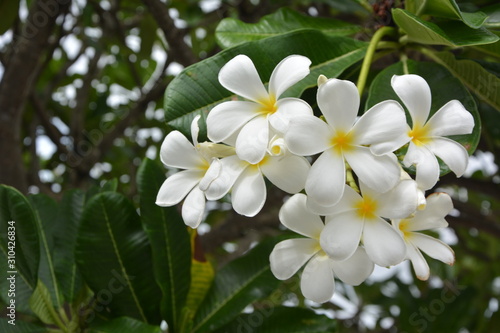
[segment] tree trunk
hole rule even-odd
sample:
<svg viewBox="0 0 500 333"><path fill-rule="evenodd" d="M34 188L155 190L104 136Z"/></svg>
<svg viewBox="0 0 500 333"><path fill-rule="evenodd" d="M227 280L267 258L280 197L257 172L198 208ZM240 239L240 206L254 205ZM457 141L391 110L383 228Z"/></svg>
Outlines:
<svg viewBox="0 0 500 333"><path fill-rule="evenodd" d="M42 59L45 51L49 45L49 38L54 29L56 20L59 15L67 10L71 0L38 0L32 4L27 21L21 30L20 35L14 37L5 59L5 65L3 77L0 83L0 183L13 186L26 194L28 188L27 179L22 153L21 123L23 111L29 94L34 85L34 80L37 67Z"/></svg>

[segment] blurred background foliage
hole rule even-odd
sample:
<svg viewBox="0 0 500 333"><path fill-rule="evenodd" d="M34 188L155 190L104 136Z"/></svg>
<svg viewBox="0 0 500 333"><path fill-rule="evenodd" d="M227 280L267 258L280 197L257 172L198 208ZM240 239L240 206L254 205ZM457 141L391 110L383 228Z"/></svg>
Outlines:
<svg viewBox="0 0 500 333"><path fill-rule="evenodd" d="M129 253L124 266L135 267L141 305L159 297L165 286L151 282L153 267L161 270L162 256L150 250L166 244L157 221L180 221L174 208L166 216L142 201L153 198L165 175L159 170L158 153L162 140L172 127L165 122L164 93L168 85L184 68L214 55L233 43L223 32L250 27L241 23L255 23L284 6L309 17L341 20L347 35L368 42L376 28L395 25L390 9L404 7L404 1L308 0L141 0L0 0L0 182L15 187L19 192L4 186L0 196L3 217L29 220L33 229L46 236L45 245L27 238L43 262L69 260L71 265L38 272L39 279L47 282L44 288L36 286L36 273L31 287L19 285L37 296L52 295L54 308L63 311L51 319L42 317L46 310L30 300L31 311L27 306L29 295L19 305L18 332L44 332L59 326L55 317L73 324L66 332L158 332L159 319L172 314L172 309L145 309L143 314L110 306L97 313L98 321L72 320L83 315L69 304L95 304L98 293L114 275L95 277L90 271L99 269L107 275L117 261L111 258L96 264L93 260L109 250L104 229L102 243L92 232L103 226L99 222L106 213L82 207L114 204L118 209L109 211L124 251L134 244L136 250ZM212 280L196 280L196 270L205 271L198 276L214 277L220 283L237 282L230 269L256 261L242 256L249 248L268 236L283 235L276 213L285 195L271 188L265 208L257 217L251 219L238 216L224 203L214 204L196 236L179 231L185 244L194 244L182 257L191 265L191 281L177 281L180 287L162 300L185 300L188 290L200 288L198 297L190 291L187 312L170 320L169 328L180 327L186 331L213 331L207 323L214 323L217 332L294 332L287 324L289 316L299 317L311 332L495 332L500 326L500 177L498 169L500 150L500 110L493 106L500 96L498 81L483 81L486 74L467 78L482 120L480 139L466 176L458 179L448 173L437 185L453 195L455 209L448 219L451 228L442 237L452 245L457 259L453 267L430 261L432 276L427 282L417 281L407 264L388 270L380 267L366 283L354 288L338 282L333 302L320 305L304 300L298 289L298 277L280 283L268 274L259 277L269 288L248 280L250 288L242 291L235 308L222 309L215 317L206 317L224 294L213 291L197 309ZM437 45L434 50L452 52L457 60L470 59L498 80L500 76L500 42L462 48L453 38L445 42L423 42ZM484 11L482 27L494 36L500 34L500 6L494 1L456 1L464 12ZM399 60L398 54L380 52L374 60L366 87L383 70ZM409 50L405 56L418 61L438 61L436 54ZM360 68L360 60L340 73L339 78L356 81ZM137 228L135 208L146 204L153 216L141 216L143 227ZM135 302L133 292L114 300L124 305ZM182 280L182 269L189 277L189 264L179 263L176 280ZM314 104L315 89L307 89L302 96ZM254 257L266 260L264 241ZM481 17L471 16L461 20L473 26ZM275 308L270 315L250 317L254 314L265 314L270 303ZM481 85L488 85L489 101L485 101ZM13 329L2 320L0 326L6 332ZM82 272L68 275L65 271L71 267ZM69 280L78 284L72 289L65 285ZM250 278L240 269L238 279ZM438 16L431 21L441 25L443 18ZM154 327L144 326L136 320L152 323ZM278 34L295 28L285 26ZM116 313L128 316L113 320ZM157 162L143 162L144 156ZM406 0L407 7L418 2ZM28 201L19 193L30 194ZM262 322L252 327L252 320ZM74 230L79 228L78 241Z"/></svg>

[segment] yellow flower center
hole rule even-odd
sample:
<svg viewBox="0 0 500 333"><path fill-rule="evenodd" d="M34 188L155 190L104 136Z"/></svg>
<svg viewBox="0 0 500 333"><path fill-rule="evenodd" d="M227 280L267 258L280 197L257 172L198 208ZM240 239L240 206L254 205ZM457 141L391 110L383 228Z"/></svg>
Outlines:
<svg viewBox="0 0 500 333"><path fill-rule="evenodd" d="M356 212L360 218L365 219L372 219L376 217L377 202L369 197L364 197L359 201L355 204Z"/></svg>
<svg viewBox="0 0 500 333"><path fill-rule="evenodd" d="M335 150L339 153L350 150L353 148L353 136L351 132L348 132L338 131L331 140L331 142Z"/></svg>
<svg viewBox="0 0 500 333"><path fill-rule="evenodd" d="M404 238L407 239L411 236L411 232L406 229L408 229L408 225L410 221L406 219L402 219L404 220L401 220L398 226L400 231L402 232Z"/></svg>
<svg viewBox="0 0 500 333"><path fill-rule="evenodd" d="M412 141L415 145L420 146L424 145L430 141L428 130L425 125L423 126L417 124L413 126L413 129L412 129L408 132L408 136L412 138Z"/></svg>
<svg viewBox="0 0 500 333"><path fill-rule="evenodd" d="M258 168L262 165L266 164L269 160L269 156L267 155L265 155L261 161L254 164L251 164L250 167L257 168Z"/></svg>
<svg viewBox="0 0 500 333"><path fill-rule="evenodd" d="M276 98L272 95L269 95L269 99L264 100L260 100L259 103L261 106L259 111L264 114L270 114L268 115L275 113L277 110L277 106L276 102L277 102Z"/></svg>

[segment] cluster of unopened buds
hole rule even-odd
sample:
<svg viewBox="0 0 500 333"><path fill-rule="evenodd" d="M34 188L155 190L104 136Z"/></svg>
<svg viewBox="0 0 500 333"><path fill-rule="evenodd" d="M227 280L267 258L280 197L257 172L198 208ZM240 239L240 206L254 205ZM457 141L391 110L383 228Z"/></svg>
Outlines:
<svg viewBox="0 0 500 333"><path fill-rule="evenodd" d="M322 114L321 118L316 117L308 103L298 98L279 98L286 90L309 74L310 60L304 56L292 55L282 60L273 71L266 90L251 59L244 55L237 55L220 70L219 81L223 87L245 99L227 101L219 104L210 111L206 120L209 142L198 142L198 115L191 124L192 143L178 131L169 132L161 148L161 160L165 165L183 170L168 177L159 191L156 203L161 206L173 206L183 201L182 216L186 225L196 229L205 215L206 200L219 200L229 193L233 209L240 214L251 217L260 212L266 200L266 183L264 178L282 190L293 195L280 207L279 218L283 226L305 237L284 240L276 245L270 256L271 270L278 279L289 279L305 264L301 277L301 290L306 298L318 302L329 301L334 293L334 276L351 285L359 285L373 272L374 264L384 267L396 265L407 259L411 261L417 277L425 281L429 276L429 267L421 252L450 265L454 263L454 252L445 242L421 232L448 226L445 217L453 209L452 200L447 193L434 193L425 198L425 192L435 186L440 176L439 159L459 177L465 172L469 155L464 147L446 136L472 133L474 125L473 117L458 100L449 101L430 117L431 92L426 80L416 75L393 76L391 86L410 114L412 126L408 126L403 106L393 99L376 104L358 118L360 99L356 86L351 82L322 76L318 78L317 104ZM415 179L405 172L402 166L415 168ZM401 165L395 154L397 150L403 151Z"/></svg>

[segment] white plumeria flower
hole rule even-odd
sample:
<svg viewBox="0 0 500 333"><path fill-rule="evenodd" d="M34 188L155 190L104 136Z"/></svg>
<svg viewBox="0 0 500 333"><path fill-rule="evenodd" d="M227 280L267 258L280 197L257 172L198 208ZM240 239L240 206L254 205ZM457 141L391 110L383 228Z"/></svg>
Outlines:
<svg viewBox="0 0 500 333"><path fill-rule="evenodd" d="M359 285L372 273L374 265L362 247L358 247L352 256L342 261L337 261L330 258L321 247L319 240L324 224L319 215L314 214L306 208L306 196L302 194L296 194L286 201L280 210L279 216L281 223L289 229L309 238L296 238L283 241L276 245L270 255L270 268L277 279L284 280L290 278L305 264L301 277L301 291L305 297L319 303L326 302L332 298L335 288L334 275L347 284Z"/></svg>
<svg viewBox="0 0 500 333"><path fill-rule="evenodd" d="M244 55L238 55L223 66L219 73L219 81L223 87L250 101L230 101L221 103L212 109L207 118L208 137L214 142L224 142L233 135L237 134L236 145L236 152L241 159L253 164L260 162L265 156L270 137L270 124L273 129L279 132L285 132L290 118L299 115L312 114L312 108L304 101L297 98L279 98L287 89L309 74L309 67L311 62L308 58L298 55L292 55L282 60L273 71L269 83L269 91L265 88L253 63L250 58Z"/></svg>
<svg viewBox="0 0 500 333"><path fill-rule="evenodd" d="M430 87L424 79L418 75L408 74L410 75L393 76L391 82L392 87L407 108L412 120L412 127L406 127L407 139L410 143L403 162L405 166L416 165L416 180L420 187L425 190L432 188L438 182L440 171L437 156L459 177L464 173L467 167L469 157L466 149L460 144L444 136L468 134L472 133L474 122L473 117L458 100L453 100L447 103L442 107L429 119L431 104L431 94Z"/></svg>
<svg viewBox="0 0 500 333"><path fill-rule="evenodd" d="M356 251L361 239L370 259L377 265L386 267L398 264L405 258L406 247L402 238L384 218L405 218L415 212L417 205L417 188L414 180L403 180L391 190L383 194L370 188L362 183L359 184L362 196L345 184L344 195L337 205L333 206L325 219L326 225L320 237L321 248L335 260L343 260L348 258Z"/></svg>
<svg viewBox="0 0 500 333"><path fill-rule="evenodd" d="M208 200L217 200L223 197L232 187L231 199L234 210L239 214L251 217L256 215L262 208L266 200L267 193L264 176L272 183L279 188L287 193L294 194L299 192L304 189L305 181L310 168L309 162L303 157L297 156L288 152L283 141L277 138L271 142L269 149L275 153L267 153L259 163L253 164L240 159L238 155L229 156L221 159L221 173L216 179L212 181L206 192Z"/></svg>
<svg viewBox="0 0 500 333"><path fill-rule="evenodd" d="M419 232L432 229L443 228L448 226L445 216L449 214L453 208L452 200L448 194L444 193L435 193L428 196L425 209L417 211L413 217L402 219L394 219L391 221L393 226L401 235L405 242L407 251L406 256L411 262L417 277L421 280L427 280L430 273L429 267L421 252L422 251L432 258L439 260L449 265L453 265L455 260L454 252L448 245L438 239Z"/></svg>
<svg viewBox="0 0 500 333"><path fill-rule="evenodd" d="M166 137L161 147L160 154L161 161L167 166L186 170L174 174L166 179L162 185L157 195L156 204L160 206L172 206L177 204L185 198L182 208L182 216L186 225L195 228L200 224L205 210L205 205L206 201L204 192L219 175L221 171L221 163L215 156L209 153L218 151L211 143L198 143L197 138L199 130L197 123L200 116L196 116L191 125L192 138L194 145L179 131L172 131Z"/></svg>
<svg viewBox="0 0 500 333"><path fill-rule="evenodd" d="M366 185L381 192L386 192L392 188L399 182L400 168L392 152L401 146L400 142L395 140L401 137L407 126L403 109L398 102L390 100L379 103L366 112L356 121L360 100L356 86L352 82L335 79L331 79L323 83L325 77L320 77L317 98L318 105L327 121L311 116L298 116L290 121L289 129L285 134L285 140L290 151L295 154L304 156L322 153L312 166L305 188L309 199L321 206L331 206L337 203L342 196L346 179L346 171L345 162L347 161L354 172Z"/></svg>

